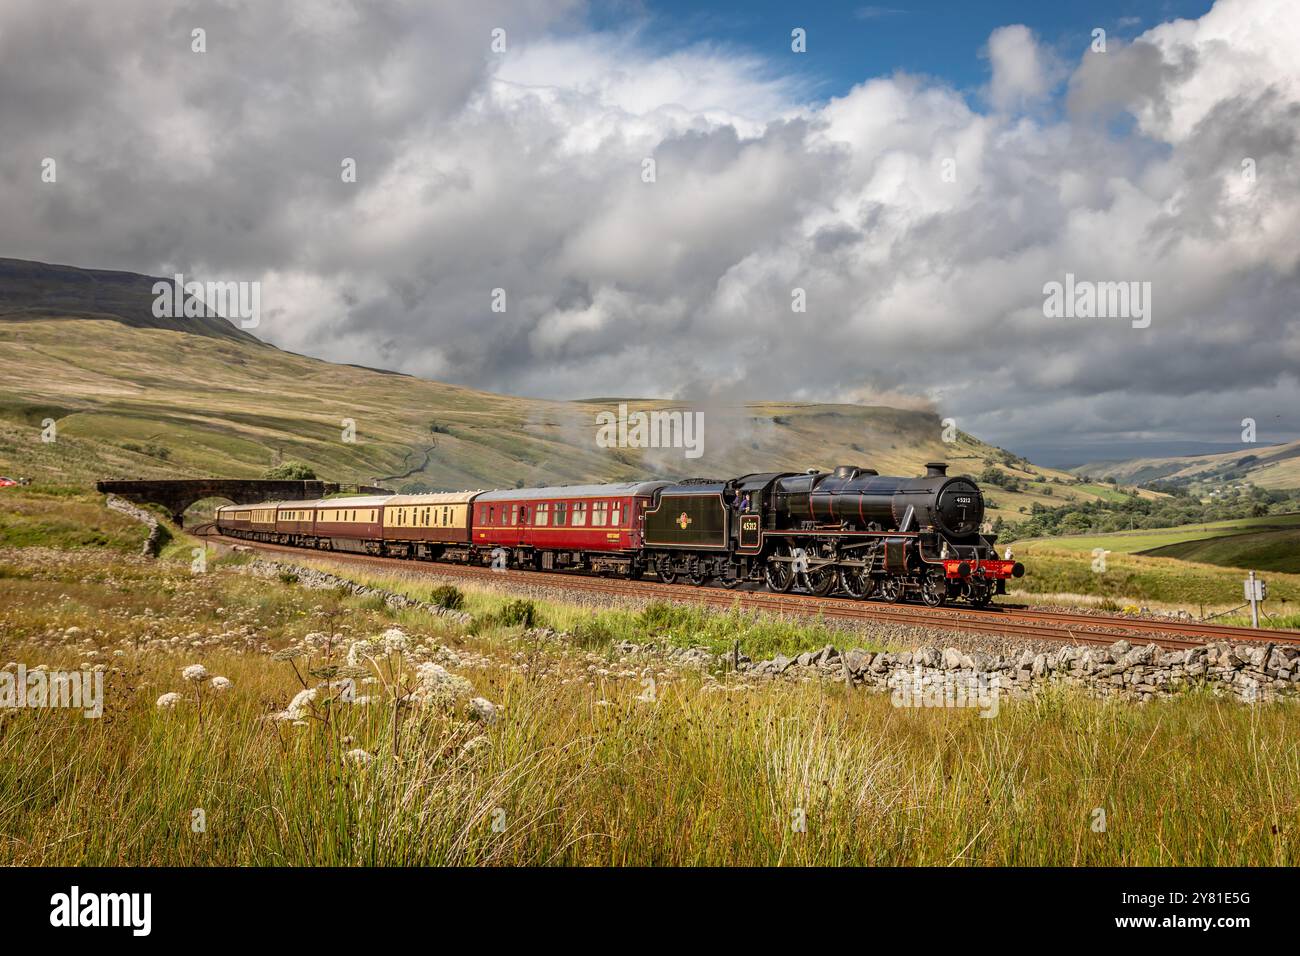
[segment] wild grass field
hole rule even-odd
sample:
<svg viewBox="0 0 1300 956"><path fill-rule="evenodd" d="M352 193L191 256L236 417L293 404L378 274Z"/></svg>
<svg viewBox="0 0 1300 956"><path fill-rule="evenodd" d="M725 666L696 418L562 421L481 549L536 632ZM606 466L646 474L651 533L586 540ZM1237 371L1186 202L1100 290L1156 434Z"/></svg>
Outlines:
<svg viewBox="0 0 1300 956"><path fill-rule="evenodd" d="M1153 557L1165 557L1220 566L1294 574L1300 574L1300 526L1283 529L1254 531L1240 534L1222 535L1207 539L1197 539L1152 549L1146 553Z"/></svg>
<svg viewBox="0 0 1300 956"><path fill-rule="evenodd" d="M106 680L103 718L62 710L0 709L0 864L895 865L1296 865L1300 860L1300 712L1291 704L1244 705L1197 692L1149 706L1097 701L1065 689L1002 706L991 720L973 710L897 709L887 697L840 684L761 682L684 666L654 652L626 654L618 642L728 646L737 639L749 654L816 646L827 639L816 626L666 606L599 611L559 602L532 603L482 587L437 597L470 613L467 624L419 610L393 611L381 601L246 574L239 557L215 559L193 574L184 539L162 562L139 557L125 528L88 543L54 530L43 545L29 542L39 511L0 532L0 663L57 669L100 666ZM108 529L117 519L86 502L88 524ZM433 587L400 577L371 579L409 590ZM207 680L185 680L192 665L204 665ZM540 638L526 623L569 634ZM340 692L344 680L354 681L360 697Z"/></svg>

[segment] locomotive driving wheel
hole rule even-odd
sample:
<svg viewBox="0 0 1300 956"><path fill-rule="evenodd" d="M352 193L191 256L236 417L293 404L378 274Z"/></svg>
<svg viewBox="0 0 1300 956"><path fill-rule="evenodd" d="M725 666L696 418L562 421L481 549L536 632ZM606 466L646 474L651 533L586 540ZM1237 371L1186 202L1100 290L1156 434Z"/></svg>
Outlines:
<svg viewBox="0 0 1300 956"><path fill-rule="evenodd" d="M878 585L878 594L882 601L893 603L901 601L904 589L902 579L896 576L885 576Z"/></svg>
<svg viewBox="0 0 1300 956"><path fill-rule="evenodd" d="M789 548L783 545L776 548L766 564L764 572L766 584L769 590L780 593L787 593L794 584L795 575L792 564L789 560Z"/></svg>
<svg viewBox="0 0 1300 956"><path fill-rule="evenodd" d="M816 596L826 596L832 592L838 576L835 566L829 564L825 564L798 573L799 584L803 589Z"/></svg>
<svg viewBox="0 0 1300 956"><path fill-rule="evenodd" d="M921 585L921 596L923 603L930 607L939 607L945 602L947 596L946 581L937 574L927 574Z"/></svg>
<svg viewBox="0 0 1300 956"><path fill-rule="evenodd" d="M655 561L655 569L660 580L663 584L672 584L676 582L677 578L677 572L672 566L671 559L667 558L661 558Z"/></svg>
<svg viewBox="0 0 1300 956"><path fill-rule="evenodd" d="M871 575L867 567L841 567L839 572L841 589L851 597L860 600L868 598L875 589L875 580Z"/></svg>
<svg viewBox="0 0 1300 956"><path fill-rule="evenodd" d="M706 563L697 557L693 556L688 558L687 567L687 578L693 586L702 586L708 581L711 576Z"/></svg>

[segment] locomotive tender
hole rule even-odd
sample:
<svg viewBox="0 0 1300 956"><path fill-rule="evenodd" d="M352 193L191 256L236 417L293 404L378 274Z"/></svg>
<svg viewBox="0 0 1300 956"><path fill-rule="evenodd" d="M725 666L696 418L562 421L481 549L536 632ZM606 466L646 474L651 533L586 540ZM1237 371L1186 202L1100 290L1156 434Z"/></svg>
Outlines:
<svg viewBox="0 0 1300 956"><path fill-rule="evenodd" d="M924 478L886 477L869 468L839 466L831 472L761 473L730 479L699 479L414 495L375 496L228 506L217 509L217 527L226 535L277 544L414 559L547 570L581 570L637 578L651 572L666 584L684 580L699 586L715 580L727 588L754 581L776 592L802 591L895 602L915 598L933 607L955 599L982 607L1025 570L1017 561L998 559L993 537L980 534L985 507L979 487L968 477L948 477L945 463L930 463Z"/></svg>

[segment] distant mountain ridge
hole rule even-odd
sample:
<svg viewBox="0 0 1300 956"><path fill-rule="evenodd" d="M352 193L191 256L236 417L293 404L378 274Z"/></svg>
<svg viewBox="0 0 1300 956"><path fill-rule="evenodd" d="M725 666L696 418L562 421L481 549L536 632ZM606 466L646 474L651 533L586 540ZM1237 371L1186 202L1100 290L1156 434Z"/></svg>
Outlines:
<svg viewBox="0 0 1300 956"><path fill-rule="evenodd" d="M217 338L264 344L250 333L219 316L184 318L154 316L155 282L173 282L172 277L154 277L128 272L90 269L10 258L0 258L0 320L39 318L109 318L135 328L165 329Z"/></svg>
<svg viewBox="0 0 1300 956"><path fill-rule="evenodd" d="M1104 479L1109 477L1126 484L1146 484L1157 481L1216 484L1245 481L1269 489L1287 489L1300 487L1300 440L1272 445L1242 444L1230 451L1213 454L1166 457L1147 457L1116 461L1093 462L1070 470L1075 474Z"/></svg>

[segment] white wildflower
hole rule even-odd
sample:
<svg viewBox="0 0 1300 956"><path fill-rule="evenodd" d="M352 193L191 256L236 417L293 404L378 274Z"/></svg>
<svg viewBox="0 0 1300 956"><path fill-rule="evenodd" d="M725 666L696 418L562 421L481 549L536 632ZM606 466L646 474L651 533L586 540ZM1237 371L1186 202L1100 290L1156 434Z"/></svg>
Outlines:
<svg viewBox="0 0 1300 956"><path fill-rule="evenodd" d="M160 709L172 709L184 699L179 693L173 692L162 694L156 701L156 706Z"/></svg>
<svg viewBox="0 0 1300 956"><path fill-rule="evenodd" d="M459 698L468 696L473 690L473 686L467 679L449 672L440 665L430 662L419 665L416 672L418 684L411 697L415 700L440 704L450 704Z"/></svg>
<svg viewBox="0 0 1300 956"><path fill-rule="evenodd" d="M293 699L285 712L289 715L290 719L299 720L304 716L306 707L317 698L317 690L313 688L300 691Z"/></svg>
<svg viewBox="0 0 1300 956"><path fill-rule="evenodd" d="M211 686L215 691L222 692L228 690L233 686L233 682L229 679L223 676L214 676L211 681Z"/></svg>
<svg viewBox="0 0 1300 956"><path fill-rule="evenodd" d="M467 708L470 718L486 724L493 724L498 718L498 707L484 697L475 697L469 701Z"/></svg>
<svg viewBox="0 0 1300 956"><path fill-rule="evenodd" d="M431 653L431 659L436 663L451 667L455 667L460 666L462 662L460 656L453 650L445 646L440 645Z"/></svg>
<svg viewBox="0 0 1300 956"><path fill-rule="evenodd" d="M410 642L406 634L399 628L388 628L380 637L380 639L386 652L402 652L408 649Z"/></svg>
<svg viewBox="0 0 1300 956"><path fill-rule="evenodd" d="M192 664L184 668L182 672L182 676L186 681L197 682L203 682L209 679L209 673L205 666L201 664Z"/></svg>
<svg viewBox="0 0 1300 956"><path fill-rule="evenodd" d="M467 756L469 756L483 750L490 749L491 745L491 740L485 735L479 735L466 742L461 748L461 753Z"/></svg>
<svg viewBox="0 0 1300 956"><path fill-rule="evenodd" d="M375 642L363 639L354 642L348 647L347 662L350 666L362 666L366 661L375 657L381 650Z"/></svg>

